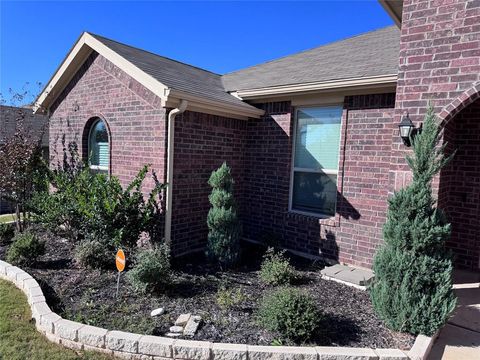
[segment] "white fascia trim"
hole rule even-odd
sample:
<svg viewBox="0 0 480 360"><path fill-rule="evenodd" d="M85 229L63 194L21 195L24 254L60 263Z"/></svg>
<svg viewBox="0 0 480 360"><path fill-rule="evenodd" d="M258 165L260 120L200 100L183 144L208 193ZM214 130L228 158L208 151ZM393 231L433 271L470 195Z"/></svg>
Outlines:
<svg viewBox="0 0 480 360"><path fill-rule="evenodd" d="M163 104L166 100L167 87L163 84L146 73L127 60L87 33L83 33L39 96L34 103L34 112L37 112L40 107L47 109L60 94L90 54L92 50L97 52L140 83L160 98Z"/></svg>
<svg viewBox="0 0 480 360"><path fill-rule="evenodd" d="M259 118L265 114L264 110L258 109L253 106L243 106L225 102L207 99L180 91L172 89L169 89L168 94L168 101L172 104L174 104L181 99L189 101L189 109L201 112L220 114L225 114L225 116L242 119L247 118Z"/></svg>
<svg viewBox="0 0 480 360"><path fill-rule="evenodd" d="M381 85L389 85L396 84L397 80L397 74L389 74L380 76L366 77L337 80L289 85L284 85L253 89L243 90L239 90L235 93L242 99L253 99L257 97L266 96L292 94L334 89L345 88L370 86Z"/></svg>

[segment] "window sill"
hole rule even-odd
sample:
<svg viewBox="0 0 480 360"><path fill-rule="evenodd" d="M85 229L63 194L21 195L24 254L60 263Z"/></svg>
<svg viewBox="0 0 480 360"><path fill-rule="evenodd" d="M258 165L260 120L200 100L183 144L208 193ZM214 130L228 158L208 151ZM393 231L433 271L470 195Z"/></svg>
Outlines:
<svg viewBox="0 0 480 360"><path fill-rule="evenodd" d="M331 215L325 215L295 210L292 209L288 211L288 217L295 219L313 219L317 221L320 225L330 226L334 227L339 226L340 218L339 214Z"/></svg>

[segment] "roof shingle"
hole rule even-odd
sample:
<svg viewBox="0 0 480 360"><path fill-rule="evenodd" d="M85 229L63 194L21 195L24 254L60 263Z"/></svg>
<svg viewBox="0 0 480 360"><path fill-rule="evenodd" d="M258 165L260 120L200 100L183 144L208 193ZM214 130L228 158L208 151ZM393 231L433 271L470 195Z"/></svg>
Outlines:
<svg viewBox="0 0 480 360"><path fill-rule="evenodd" d="M275 60L230 73L223 75L222 80L226 91L232 91L262 88L276 86L366 77L397 74L400 37L400 33L396 25L359 35Z"/></svg>

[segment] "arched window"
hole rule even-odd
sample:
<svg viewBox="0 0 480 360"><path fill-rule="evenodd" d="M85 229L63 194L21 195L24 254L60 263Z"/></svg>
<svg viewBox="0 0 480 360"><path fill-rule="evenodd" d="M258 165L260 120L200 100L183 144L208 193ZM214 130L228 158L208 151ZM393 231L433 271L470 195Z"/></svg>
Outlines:
<svg viewBox="0 0 480 360"><path fill-rule="evenodd" d="M107 128L105 123L100 119L96 119L92 125L90 129L88 140L88 158L90 169L101 172L108 172L109 168L109 141Z"/></svg>

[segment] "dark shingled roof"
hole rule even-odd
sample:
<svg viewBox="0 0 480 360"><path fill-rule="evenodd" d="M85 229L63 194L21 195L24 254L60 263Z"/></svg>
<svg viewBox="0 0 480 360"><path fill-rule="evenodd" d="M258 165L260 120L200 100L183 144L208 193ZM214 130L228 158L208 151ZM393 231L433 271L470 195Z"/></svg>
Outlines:
<svg viewBox="0 0 480 360"><path fill-rule="evenodd" d="M395 26L385 28L366 33L285 57L224 75L222 78L226 91L232 91L261 88L275 86L356 78L384 75L397 74L400 38L400 30Z"/></svg>
<svg viewBox="0 0 480 360"><path fill-rule="evenodd" d="M16 107L0 105L0 144L5 143L5 141L14 135L19 121L24 120L24 128L29 135L41 137L42 135L42 147L49 147L48 132L48 118L46 115L34 114L31 108Z"/></svg>
<svg viewBox="0 0 480 360"><path fill-rule="evenodd" d="M225 91L220 75L200 68L183 63L114 41L95 34L90 34L94 37L108 47L146 73L162 83L167 87L193 95L200 96L209 99L241 106L247 108L252 108L252 106L231 95Z"/></svg>

